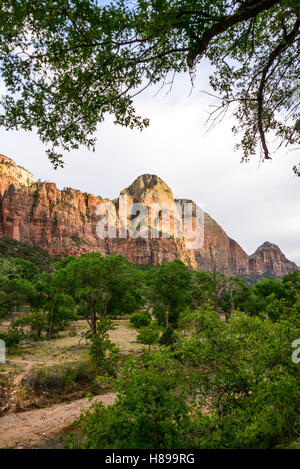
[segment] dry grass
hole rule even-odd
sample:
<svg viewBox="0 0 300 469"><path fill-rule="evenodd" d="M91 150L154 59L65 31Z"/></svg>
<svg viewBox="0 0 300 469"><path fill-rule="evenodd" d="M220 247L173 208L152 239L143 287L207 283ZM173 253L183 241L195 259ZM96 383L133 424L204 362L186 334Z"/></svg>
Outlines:
<svg viewBox="0 0 300 469"><path fill-rule="evenodd" d="M2 400L0 407L0 414L2 406L13 410L18 404L18 410L32 406L43 407L49 404L49 394L45 395L45 403L40 400L35 402L35 396L29 395L25 397L21 395L21 384L26 377L30 374L30 370L40 369L45 370L50 367L67 367L70 365L79 366L83 362L89 362L89 345L84 339L79 343L83 333L88 331L89 327L86 321L81 320L72 324L56 338L52 340L42 340L35 342L32 341L32 345L25 343L18 347L17 351L12 355L8 355L6 364L0 364L0 401ZM111 340L119 349L123 356L138 353L142 346L136 342L137 332L130 324L128 319L120 319L115 321L117 328L110 333ZM69 400L77 399L84 396L86 392L84 385L81 390L76 388ZM2 331L3 329L6 324L2 323ZM14 392L5 392L9 389ZM54 402L57 397L53 396Z"/></svg>
<svg viewBox="0 0 300 469"><path fill-rule="evenodd" d="M137 343L136 339L138 334L138 332L132 326L127 318L126 320L119 320L115 322L118 324L117 330L111 331L110 336L111 339L120 350L123 354L133 353L137 352L141 350L141 344Z"/></svg>
<svg viewBox="0 0 300 469"><path fill-rule="evenodd" d="M69 361L73 361L84 360L88 358L89 347L84 338L80 341L83 333L89 331L89 326L85 320L80 320L71 325L56 338L49 341L43 340L33 343L33 345L22 345L18 350L16 356L8 357L9 362L17 364L22 367L22 361L26 362L29 361L44 364L57 364ZM110 333L111 339L124 355L138 352L142 346L136 342L137 332L130 324L128 319L116 320L117 329ZM0 366L7 369L9 363ZM2 322L2 331L6 325ZM72 335L71 331L76 331L76 335Z"/></svg>

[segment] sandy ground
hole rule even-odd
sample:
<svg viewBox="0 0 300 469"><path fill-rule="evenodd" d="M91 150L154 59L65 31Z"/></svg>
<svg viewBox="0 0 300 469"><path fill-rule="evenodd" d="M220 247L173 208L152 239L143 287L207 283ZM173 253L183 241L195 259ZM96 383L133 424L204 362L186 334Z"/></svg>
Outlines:
<svg viewBox="0 0 300 469"><path fill-rule="evenodd" d="M90 407L91 403L88 399L84 398L72 402L68 404L61 404L55 405L49 408L37 409L17 414L8 414L0 419L0 448L33 448L46 447L50 449L57 445L57 435L80 416L81 411ZM104 405L109 405L113 403L115 399L115 393L108 393L101 396L94 397L92 403L98 401L102 401ZM50 440L53 439L53 447Z"/></svg>
<svg viewBox="0 0 300 469"><path fill-rule="evenodd" d="M46 366L87 359L89 347L85 340L80 340L83 334L88 328L86 321L78 321L57 338L50 341L40 341L28 346L26 344L19 348L17 355L10 357L6 364L0 365L0 388L2 379L10 376L11 387L8 412L0 419L0 448L51 448L63 447L63 443L59 443L58 435L65 432L67 427L79 417L82 410L86 409L92 404L85 398L79 398L68 403L58 403L53 406L18 412L18 405L19 399L22 394L22 380L35 365ZM116 321L118 328L110 333L111 339L124 355L136 353L141 349L141 345L136 342L137 331L131 326L128 320L123 319ZM113 403L115 396L112 392L95 397L92 401L101 400L105 406ZM1 329L5 331L9 323L2 322ZM76 333L71 335L70 330Z"/></svg>
<svg viewBox="0 0 300 469"><path fill-rule="evenodd" d="M84 338L83 340L81 335L89 329L87 322L82 319L71 325L67 330L60 333L59 337L49 341L45 340L36 342L29 346L23 345L19 348L18 361L20 365L20 360L26 360L49 363L49 361L59 363L67 361L74 361L87 358L89 348ZM120 350L122 354L128 354L137 352L141 349L141 345L137 343L136 338L138 333L136 329L131 326L129 320L124 319L115 321L118 328L110 332L110 338ZM10 321L3 321L0 325L0 331L6 332ZM70 330L74 331L75 335L70 337ZM8 360L12 362L16 361L14 357Z"/></svg>

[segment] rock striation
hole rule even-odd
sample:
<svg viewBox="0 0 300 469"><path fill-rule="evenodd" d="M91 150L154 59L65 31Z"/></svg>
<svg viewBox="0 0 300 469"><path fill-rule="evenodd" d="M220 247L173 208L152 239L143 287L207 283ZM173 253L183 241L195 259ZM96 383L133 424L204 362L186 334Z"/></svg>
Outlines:
<svg viewBox="0 0 300 469"><path fill-rule="evenodd" d="M103 217L98 210L99 204L109 203L119 218L120 210L119 199L111 201L69 188L60 191L54 183L35 182L32 174L7 157L0 155L0 237L8 236L19 241L46 249L51 254L62 256L69 255L78 255L94 251L106 256L115 253L122 254L129 260L138 265L146 264L157 265L177 259L181 260L188 266L194 269L212 270L214 268L229 275L248 275L254 273L260 275L267 272L279 277L297 269L296 264L287 260L278 247L266 242L250 257L208 214L204 213L204 237L202 247L194 249L188 248L185 235L180 239L175 236L175 227L179 216L175 208L171 218L171 234L169 238L161 236L156 238L151 236L152 218L148 216L149 233L143 237L118 237L120 227L117 222L117 237L98 238L97 226ZM144 204L148 207L152 204L163 204L181 206L188 202L193 205L193 219L195 218L196 206L193 202L185 199L174 199L172 191L158 176L147 174L138 177L128 188L121 191L120 196L126 196L127 201L126 218L128 223L137 222L138 213L132 213L128 207L133 203ZM159 217L159 230L163 233L161 221Z"/></svg>
<svg viewBox="0 0 300 469"><path fill-rule="evenodd" d="M293 273L294 271L298 269L297 265L293 262L287 259L278 246L267 241L266 240L249 258L250 271L258 275L262 275L266 273L271 273L277 277L281 277L287 274Z"/></svg>

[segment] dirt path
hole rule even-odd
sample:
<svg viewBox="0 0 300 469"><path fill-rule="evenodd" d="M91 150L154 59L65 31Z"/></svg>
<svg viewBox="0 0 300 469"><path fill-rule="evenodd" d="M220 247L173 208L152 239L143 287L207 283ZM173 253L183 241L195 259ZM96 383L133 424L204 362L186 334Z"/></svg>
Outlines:
<svg viewBox="0 0 300 469"><path fill-rule="evenodd" d="M11 364L22 365L22 370L16 373L16 375L12 378L11 383L12 385L10 395L10 403L8 404L10 412L17 412L18 410L19 393L21 388L21 384L23 379L29 372L33 366L40 364L45 364L44 362L40 362L29 360L14 360L16 359L10 361ZM51 362L47 362L47 365L52 363ZM0 439L1 442L1 436Z"/></svg>
<svg viewBox="0 0 300 469"><path fill-rule="evenodd" d="M72 402L68 404L58 404L49 408L37 409L15 414L10 414L6 415L0 419L0 448L26 448L43 446L43 442L52 438L59 434L63 429L69 425L80 416L81 410L89 408L91 403L88 399L84 398ZM101 396L96 396L92 402L98 401L102 401L104 405L109 405L113 403L115 399L115 393L108 393Z"/></svg>
<svg viewBox="0 0 300 469"><path fill-rule="evenodd" d="M27 360L17 361L19 360L14 360L10 362L12 363L25 365L24 369L15 376L12 381L14 387L19 388L21 384L22 380L36 363L37 362Z"/></svg>

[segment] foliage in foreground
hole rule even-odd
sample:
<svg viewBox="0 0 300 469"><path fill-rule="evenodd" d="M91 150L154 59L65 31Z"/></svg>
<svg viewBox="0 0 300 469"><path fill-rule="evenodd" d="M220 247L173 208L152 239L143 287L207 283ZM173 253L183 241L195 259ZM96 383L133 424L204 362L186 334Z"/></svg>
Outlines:
<svg viewBox="0 0 300 469"><path fill-rule="evenodd" d="M237 125L233 130L240 135L244 161L250 159L260 147L263 158L270 159L272 154L267 138L269 134L277 136L281 145L296 145L299 141L299 103L295 95L299 73L299 0L254 0L250 1L216 0L151 0L122 0L107 2L80 0L34 0L2 0L0 15L0 65L6 93L1 100L0 125L8 129L36 129L40 138L48 147L47 153L55 167L62 164L62 151L76 149L81 145L94 150L97 125L110 113L118 125L142 129L149 125L149 120L137 114L134 105L134 97L149 86L157 83L170 84L177 73L190 73L192 80L197 71L197 64L205 59L213 66L213 72L209 78L212 91L219 99L219 105L212 115L212 122L218 121L233 103ZM299 175L299 167L293 170Z"/></svg>
<svg viewBox="0 0 300 469"><path fill-rule="evenodd" d="M95 405L93 410L84 421L82 429L83 437L79 446L83 448L110 448L127 449L150 448L181 448L185 446L184 430L189 424L189 408L187 402L188 394L187 381L185 382L185 371L181 364L168 355L162 352L157 352L150 354L145 352L139 361L130 360L115 385L120 394L116 403L105 408L99 403ZM78 446L75 438L70 446Z"/></svg>
<svg viewBox="0 0 300 469"><path fill-rule="evenodd" d="M118 348L114 345L110 339L109 335L109 331L115 330L117 327L110 318L104 317L97 323L97 330L96 334L91 337L91 345L89 353L91 358L92 363L99 369L101 369L110 374L113 375L116 373L116 367L118 360L118 356L119 352Z"/></svg>
<svg viewBox="0 0 300 469"><path fill-rule="evenodd" d="M65 393L78 388L83 385L89 385L90 388L96 385L96 380L98 373L97 369L88 359L83 361L71 362L64 364L59 364L45 367L37 366L31 369L25 379L23 385L38 394L45 393Z"/></svg>
<svg viewBox="0 0 300 469"><path fill-rule="evenodd" d="M241 313L233 316L227 323L220 321L217 315L211 308L195 310L191 318L194 328L188 335L184 332L178 334L177 340L169 350L144 352L139 361L130 360L116 384L118 395L116 403L106 408L98 404L87 415L81 417L79 434L71 442L71 446L86 448L165 448L271 448L285 440L294 439L300 434L300 410L299 367L291 361L291 343L299 332L292 322L284 320L274 323L270 320L247 316Z"/></svg>

